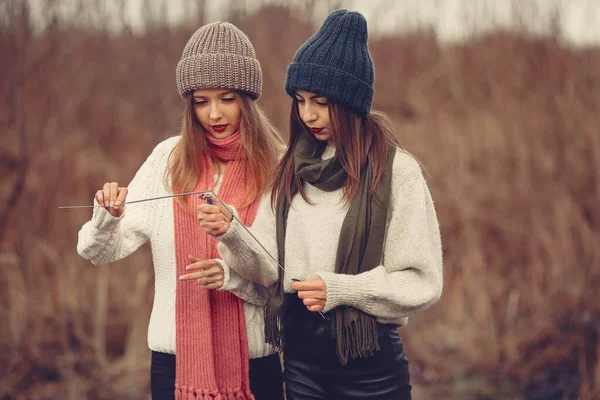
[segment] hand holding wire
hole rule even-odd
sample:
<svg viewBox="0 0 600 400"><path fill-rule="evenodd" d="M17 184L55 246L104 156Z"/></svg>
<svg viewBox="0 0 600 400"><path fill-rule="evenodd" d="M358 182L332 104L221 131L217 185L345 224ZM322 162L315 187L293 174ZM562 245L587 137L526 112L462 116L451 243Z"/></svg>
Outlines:
<svg viewBox="0 0 600 400"><path fill-rule="evenodd" d="M117 182L106 182L101 190L98 190L95 195L95 199L98 204L104 207L113 217L120 217L124 211L124 205L128 191L127 187L119 187Z"/></svg>
<svg viewBox="0 0 600 400"><path fill-rule="evenodd" d="M198 205L197 209L198 209L197 219L198 219L202 228L209 234L213 236L218 237L222 235L228 231L232 218L232 217L226 208L215 205L212 196L209 194L202 196L206 199L207 203Z"/></svg>
<svg viewBox="0 0 600 400"><path fill-rule="evenodd" d="M301 299L309 311L316 312L320 312L325 308L326 300L326 282L319 276L315 275L306 281L299 281L295 280L292 284L292 289L296 290L299 298Z"/></svg>

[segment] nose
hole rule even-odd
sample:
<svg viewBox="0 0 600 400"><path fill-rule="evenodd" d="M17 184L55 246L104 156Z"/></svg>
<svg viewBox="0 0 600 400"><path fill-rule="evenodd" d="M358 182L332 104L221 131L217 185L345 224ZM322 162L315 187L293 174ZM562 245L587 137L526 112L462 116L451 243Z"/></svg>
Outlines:
<svg viewBox="0 0 600 400"><path fill-rule="evenodd" d="M210 107L210 111L209 118L216 121L220 119L223 115L218 104L218 102L212 102Z"/></svg>
<svg viewBox="0 0 600 400"><path fill-rule="evenodd" d="M313 122L318 118L317 114L313 107L309 104L305 103L301 105L301 109L300 111L302 120L308 125Z"/></svg>

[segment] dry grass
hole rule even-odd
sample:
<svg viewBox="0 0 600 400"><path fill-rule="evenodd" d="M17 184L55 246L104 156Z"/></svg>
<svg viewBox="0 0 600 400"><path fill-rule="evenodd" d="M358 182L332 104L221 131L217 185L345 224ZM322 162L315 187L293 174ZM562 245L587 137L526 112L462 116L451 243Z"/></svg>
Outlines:
<svg viewBox="0 0 600 400"><path fill-rule="evenodd" d="M568 49L553 39L499 33L461 45L442 47L427 31L406 36L372 39L371 46L377 70L375 107L389 113L395 121L402 144L424 163L440 220L445 252L445 290L440 304L414 317L402 333L411 363L416 399L591 399L600 397L599 322L598 288L600 284L600 132L600 49ZM18 10L8 26L0 26L0 128L4 139L0 144L0 269L0 399L126 399L148 399L149 352L146 343L147 324L152 301L153 275L148 247L122 262L95 268L75 254L76 232L89 217L89 212L56 210L59 204L87 204L98 186L108 179L127 182L156 143L177 131L182 102L175 90L174 67L193 28L157 28L140 37L125 33L117 37L55 24L36 36L31 31L26 13ZM294 19L285 9L269 8L248 19L234 20L254 41L266 77L261 103L281 129L285 130L290 101L282 90L286 67L296 48L314 28Z"/></svg>

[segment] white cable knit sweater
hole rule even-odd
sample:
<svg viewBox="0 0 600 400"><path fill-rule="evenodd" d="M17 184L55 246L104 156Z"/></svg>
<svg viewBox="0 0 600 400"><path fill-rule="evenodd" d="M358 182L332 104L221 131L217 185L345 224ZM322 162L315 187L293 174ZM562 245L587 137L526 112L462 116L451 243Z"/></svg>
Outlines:
<svg viewBox="0 0 600 400"><path fill-rule="evenodd" d="M317 274L325 281L327 289L326 312L339 305L353 306L377 317L378 322L405 325L410 314L434 304L441 296L443 279L442 272L442 248L438 223L431 196L418 163L409 155L399 149L394 160L390 204L383 254L381 265L369 271L356 275L335 274L334 269L339 235L343 221L348 209L343 200L342 189L331 192L322 191L309 184L304 185L306 193L313 204L306 203L299 194L294 197L288 214L285 245L285 267L287 278L284 284L284 292L291 293L291 278L305 280ZM219 251L226 263L243 277L268 287L276 282L278 275L278 266L255 242L245 230L234 220L229 230L219 238ZM252 231L272 255L277 256L275 217L271 207L270 199L267 195L262 200L252 227ZM323 154L323 159L332 158L336 150L329 146Z"/></svg>
<svg viewBox="0 0 600 400"><path fill-rule="evenodd" d="M102 207L95 208L91 220L80 229L77 250L80 255L94 264L102 264L112 262L126 257L150 239L155 273L155 294L148 332L148 345L151 350L172 354L176 353L175 305L176 275L173 199L165 199L126 205L123 215L118 218L113 217ZM250 358L263 357L274 353L274 348L264 343L264 319L265 289L259 285L242 279L222 262L225 273L225 287L244 300L244 309L248 340ZM127 201L170 195L164 186L163 179L169 154L179 140L179 135L159 143L138 171L129 185Z"/></svg>

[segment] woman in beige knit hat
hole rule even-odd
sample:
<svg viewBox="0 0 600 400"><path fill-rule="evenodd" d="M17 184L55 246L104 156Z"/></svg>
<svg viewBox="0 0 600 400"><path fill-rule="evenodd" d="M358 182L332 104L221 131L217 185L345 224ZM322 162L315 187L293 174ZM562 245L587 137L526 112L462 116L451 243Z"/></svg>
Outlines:
<svg viewBox="0 0 600 400"><path fill-rule="evenodd" d="M252 225L261 194L266 191L283 144L279 134L256 104L262 89L262 72L253 47L246 35L232 24L219 22L201 27L188 41L176 69L177 88L186 102L180 134L158 144L127 187L121 187L115 182L107 182L95 195L96 206L91 220L79 231L78 253L95 264L107 263L126 257L149 239L151 244L155 276L155 295L148 333L148 344L152 351L151 382L153 399L243 399L274 400L283 399L280 360L273 347L265 343L264 324L265 289L245 280L224 265L216 248L216 241L204 232L196 219L195 211L201 201L197 195L181 195L210 189L218 193L219 197L236 208L240 218L248 225ZM182 196L153 201L124 205L136 200L170 196L174 194Z"/></svg>

